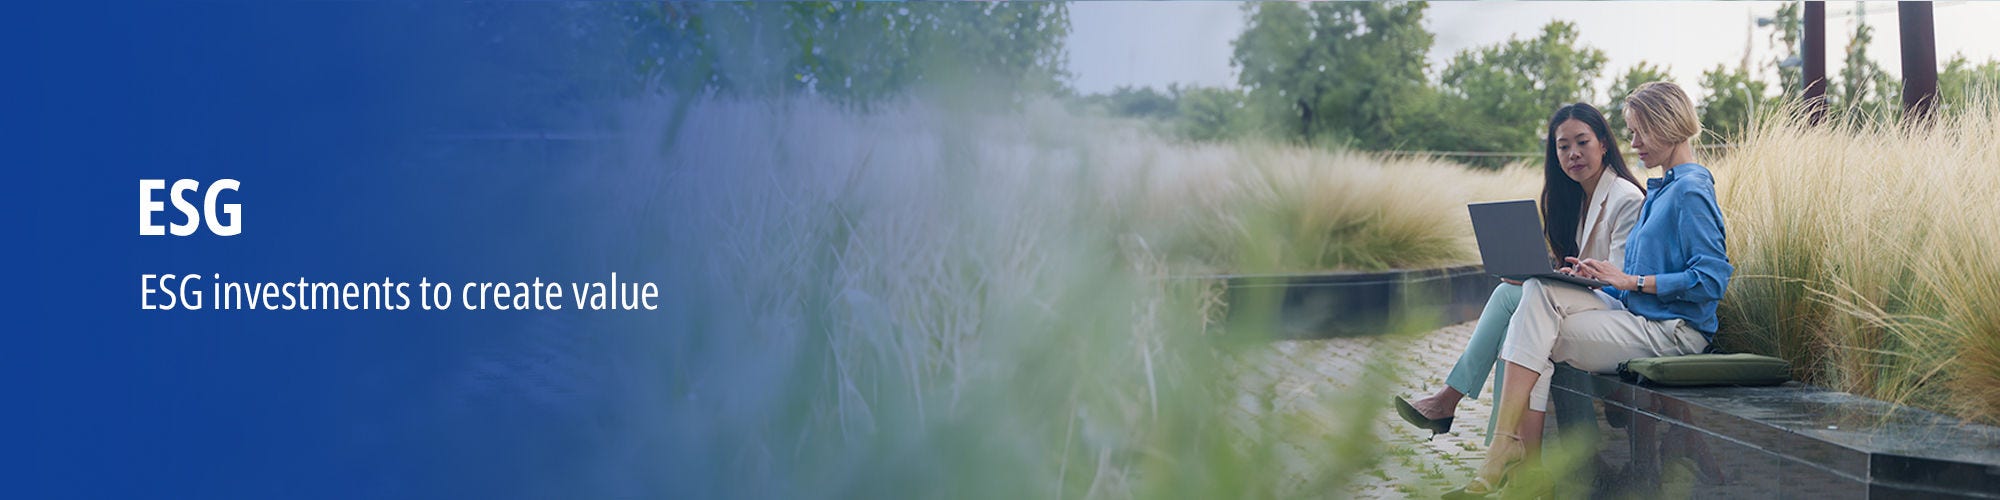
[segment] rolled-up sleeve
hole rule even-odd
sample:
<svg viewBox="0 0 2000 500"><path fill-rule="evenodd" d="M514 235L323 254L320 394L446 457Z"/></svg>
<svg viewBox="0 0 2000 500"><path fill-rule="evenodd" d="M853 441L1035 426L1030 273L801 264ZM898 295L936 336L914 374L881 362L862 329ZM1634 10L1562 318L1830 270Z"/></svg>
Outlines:
<svg viewBox="0 0 2000 500"><path fill-rule="evenodd" d="M1721 213L1713 197L1712 186L1705 189L1696 189L1683 192L1680 199L1676 200L1678 233L1687 255L1683 271L1657 274L1657 294L1661 299L1698 303L1719 301L1724 295L1734 267L1727 259Z"/></svg>

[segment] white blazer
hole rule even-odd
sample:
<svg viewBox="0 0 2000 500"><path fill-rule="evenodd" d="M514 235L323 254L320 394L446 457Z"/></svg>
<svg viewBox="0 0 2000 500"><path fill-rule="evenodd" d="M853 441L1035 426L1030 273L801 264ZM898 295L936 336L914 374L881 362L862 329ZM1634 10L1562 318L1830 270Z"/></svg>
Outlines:
<svg viewBox="0 0 2000 500"><path fill-rule="evenodd" d="M1645 195L1639 187L1609 171L1608 165L1600 178L1588 204L1578 232L1578 246L1580 258L1589 258L1609 261L1619 268L1623 267L1627 237L1636 224L1643 206Z"/></svg>

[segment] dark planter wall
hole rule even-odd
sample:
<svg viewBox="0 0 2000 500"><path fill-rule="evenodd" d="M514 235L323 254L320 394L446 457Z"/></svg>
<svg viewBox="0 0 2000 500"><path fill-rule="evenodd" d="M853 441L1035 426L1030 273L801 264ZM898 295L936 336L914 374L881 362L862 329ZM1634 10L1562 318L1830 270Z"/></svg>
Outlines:
<svg viewBox="0 0 2000 500"><path fill-rule="evenodd" d="M1222 276L1227 282L1231 325L1252 325L1256 328L1269 328L1280 338L1318 338L1368 335L1429 329L1476 319L1499 280L1485 273L1480 265L1460 267L1370 272Z"/></svg>

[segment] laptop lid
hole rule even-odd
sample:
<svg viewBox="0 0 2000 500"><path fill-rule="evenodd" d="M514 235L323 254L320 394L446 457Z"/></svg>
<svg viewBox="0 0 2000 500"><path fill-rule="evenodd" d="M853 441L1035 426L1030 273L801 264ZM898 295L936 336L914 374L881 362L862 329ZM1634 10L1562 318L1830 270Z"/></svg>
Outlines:
<svg viewBox="0 0 2000 500"><path fill-rule="evenodd" d="M1516 279L1552 273L1548 247L1544 241L1535 200L1511 200L1469 204L1468 208L1484 266L1490 274Z"/></svg>

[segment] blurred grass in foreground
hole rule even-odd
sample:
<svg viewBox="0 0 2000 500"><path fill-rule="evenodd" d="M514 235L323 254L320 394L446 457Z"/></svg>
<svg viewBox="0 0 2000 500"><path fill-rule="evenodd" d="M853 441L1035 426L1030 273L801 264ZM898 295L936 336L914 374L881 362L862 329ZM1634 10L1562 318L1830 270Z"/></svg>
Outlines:
<svg viewBox="0 0 2000 500"><path fill-rule="evenodd" d="M1785 114L1756 126L1739 150L1714 163L1720 201L1728 221L1730 254L1738 270L1721 308L1725 347L1792 359L1796 375L1811 383L1990 423L2000 423L2000 218L2000 125L2000 103L1991 94L1971 100L1970 110L1949 116L1928 127L1838 124L1810 128Z"/></svg>
<svg viewBox="0 0 2000 500"><path fill-rule="evenodd" d="M671 116L652 111L679 107L663 100L632 103L620 128L634 136L617 168L597 173L625 188L635 236L659 243L675 260L650 263L686 291L665 307L671 334L638 358L662 366L652 408L659 419L628 438L640 454L695 467L660 471L678 489L707 496L846 497L1252 497L1338 495L1383 453L1371 427L1398 370L1387 357L1375 361L1345 393L1320 395L1284 413L1240 396L1266 389L1241 374L1265 345L1267 325L1214 325L1222 289L1213 279L1168 279L1171 275L1419 266L1471 260L1463 203L1475 199L1531 196L1534 178L1522 171L1477 174L1436 161L1395 161L1266 145L1190 146L1068 115L1045 103L1006 117L966 116L914 105L859 115L802 98L775 102L700 101ZM1302 476L1276 449L1283 442L1318 451ZM1331 421L1300 421L1298 415L1331 415Z"/></svg>

